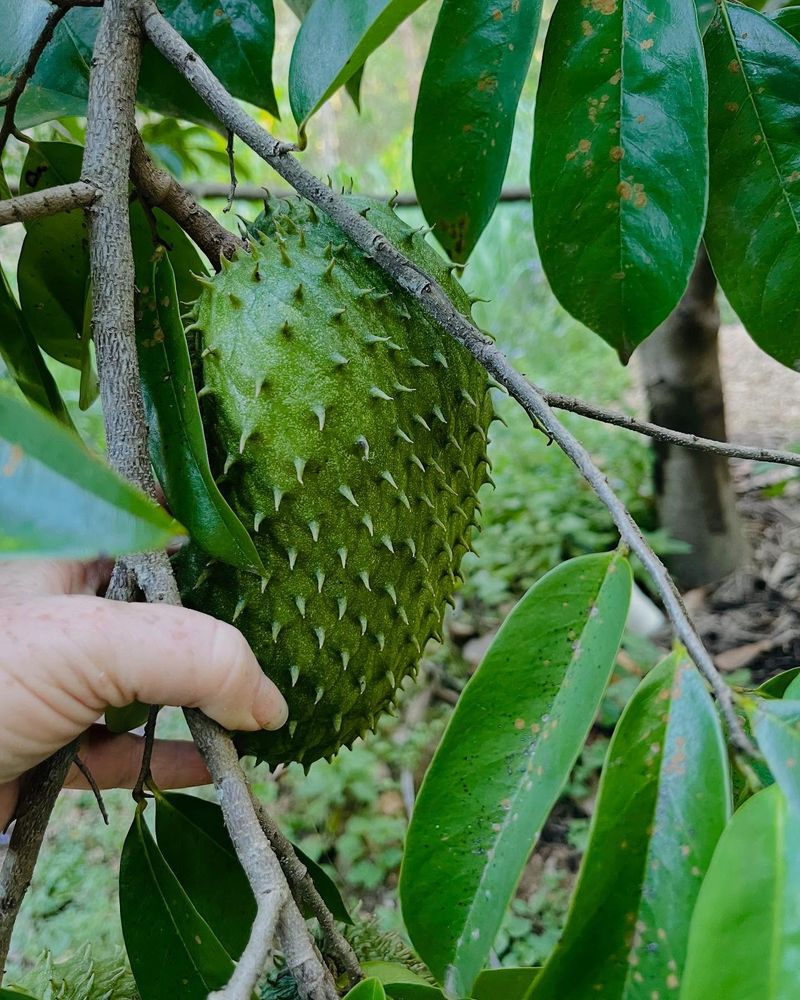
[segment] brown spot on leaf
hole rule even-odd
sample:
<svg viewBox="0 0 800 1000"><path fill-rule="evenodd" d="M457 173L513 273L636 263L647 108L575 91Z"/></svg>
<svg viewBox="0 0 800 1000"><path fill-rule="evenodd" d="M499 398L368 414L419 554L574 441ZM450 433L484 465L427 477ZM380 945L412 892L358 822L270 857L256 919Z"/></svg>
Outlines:
<svg viewBox="0 0 800 1000"><path fill-rule="evenodd" d="M503 16L502 11L496 8L492 13L492 19L497 22L501 21Z"/></svg>
<svg viewBox="0 0 800 1000"><path fill-rule="evenodd" d="M591 0L591 5L593 10L606 16L609 16L616 12L617 8L617 4L616 0Z"/></svg>
<svg viewBox="0 0 800 1000"><path fill-rule="evenodd" d="M642 124L645 122L646 118L645 114L641 114L637 116L636 121L638 124Z"/></svg>
<svg viewBox="0 0 800 1000"><path fill-rule="evenodd" d="M581 23L581 30L584 37L589 37L595 32L591 24L588 20L583 20Z"/></svg>
<svg viewBox="0 0 800 1000"><path fill-rule="evenodd" d="M23 453L22 449L15 445L11 445L8 459L2 470L2 476L7 477L12 476L15 472L23 458Z"/></svg>
<svg viewBox="0 0 800 1000"><path fill-rule="evenodd" d="M477 83L477 87L480 92L487 92L492 93L497 89L498 83L497 78L484 72L479 78Z"/></svg>
<svg viewBox="0 0 800 1000"><path fill-rule="evenodd" d="M578 144L579 151L585 153L589 151L591 147L591 142L587 139L581 139Z"/></svg>
<svg viewBox="0 0 800 1000"><path fill-rule="evenodd" d="M608 82L612 85L618 85L622 77L622 72L621 67L612 75Z"/></svg>
<svg viewBox="0 0 800 1000"><path fill-rule="evenodd" d="M739 111L740 106L737 102L729 101L731 102L726 102L725 107L726 110L731 113L735 113Z"/></svg>
<svg viewBox="0 0 800 1000"><path fill-rule="evenodd" d="M738 61L734 59L729 63L728 68L729 72L735 74L740 72L740 66Z"/></svg>
<svg viewBox="0 0 800 1000"><path fill-rule="evenodd" d="M644 50L648 50L652 48L654 44L654 40L651 38L644 40L640 42L640 49Z"/></svg>
<svg viewBox="0 0 800 1000"><path fill-rule="evenodd" d="M624 157L624 152L623 148L619 146L614 146L616 147L612 147L609 153L609 157L612 161L617 162L621 161Z"/></svg>

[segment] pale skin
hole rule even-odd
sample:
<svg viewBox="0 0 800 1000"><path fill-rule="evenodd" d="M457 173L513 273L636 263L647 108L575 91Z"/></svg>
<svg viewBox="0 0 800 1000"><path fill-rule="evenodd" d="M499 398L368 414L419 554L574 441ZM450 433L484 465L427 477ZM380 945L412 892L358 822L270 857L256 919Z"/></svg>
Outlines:
<svg viewBox="0 0 800 1000"><path fill-rule="evenodd" d="M149 704L197 707L226 728L251 731L279 728L287 720L287 705L275 685L264 675L244 638L235 628L198 612L164 605L126 604L96 596L105 584L107 567L69 562L0 562L0 831L13 818L21 781L32 767L80 736L80 756L101 788L133 787L141 765L142 739L131 734L113 735L97 723L107 706L123 707L136 699ZM193 742L158 740L152 758L153 780L164 789L206 784L210 777ZM66 788L85 788L87 781L75 765L67 777Z"/></svg>

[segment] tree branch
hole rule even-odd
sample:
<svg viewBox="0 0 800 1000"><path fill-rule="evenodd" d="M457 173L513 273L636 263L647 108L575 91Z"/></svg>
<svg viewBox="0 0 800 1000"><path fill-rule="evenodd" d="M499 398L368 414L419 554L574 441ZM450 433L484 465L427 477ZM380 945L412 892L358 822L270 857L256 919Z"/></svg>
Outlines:
<svg viewBox="0 0 800 1000"><path fill-rule="evenodd" d="M215 269L220 270L220 256L232 257L235 252L243 247L243 242L218 223L211 213L200 206L186 189L168 173L157 166L146 149L139 134L134 133L131 154L131 180L149 206L160 208L177 222L203 251Z"/></svg>
<svg viewBox="0 0 800 1000"><path fill-rule="evenodd" d="M536 387L541 396L551 407L572 412L589 419L615 426L667 443L693 450L716 454L724 457L800 467L800 453L777 450L720 441L678 431L601 407L577 398L557 393L552 393Z"/></svg>
<svg viewBox="0 0 800 1000"><path fill-rule="evenodd" d="M315 915L323 932L331 953L338 961L339 967L348 975L351 986L364 977L359 961L352 947L336 925L336 921L317 890L305 866L297 855L291 843L282 832L261 802L255 799L255 809L262 829L267 836L279 861L290 888L298 902L305 903Z"/></svg>
<svg viewBox="0 0 800 1000"><path fill-rule="evenodd" d="M540 393L507 360L495 344L454 308L441 286L394 247L386 237L290 155L293 147L276 139L242 110L207 66L159 12L151 0L140 0L141 19L148 38L188 81L226 128L232 130L293 188L327 214L396 284L416 299L427 314L466 349L519 402L535 426L541 426L564 451L611 514L622 539L639 558L653 580L682 643L713 690L730 732L731 741L742 751L755 753L734 709L732 693L717 670L685 608L681 596L661 560L655 554L632 517L579 441L561 424Z"/></svg>
<svg viewBox="0 0 800 1000"><path fill-rule="evenodd" d="M92 205L100 194L94 186L82 181L70 184L64 184L0 201L0 226L31 220Z"/></svg>
<svg viewBox="0 0 800 1000"><path fill-rule="evenodd" d="M194 182L186 185L185 189L196 198L227 200L230 195L231 188L230 184L211 182ZM265 196L265 188L257 185L241 184L236 186L235 200L262 202ZM513 203L528 202L532 199L530 189L522 187L504 188L497 200L502 203ZM392 199L394 205L402 207L418 206L419 202L416 193L410 191L396 194ZM285 198L294 195L294 190L282 189L270 192L275 196ZM386 195L372 195L379 200L386 200Z"/></svg>
<svg viewBox="0 0 800 1000"><path fill-rule="evenodd" d="M28 775L21 792L17 808L15 823L9 846L0 871L0 983L2 980L15 922L30 883L50 816L58 795L62 788L77 749L77 741L62 749L42 763Z"/></svg>

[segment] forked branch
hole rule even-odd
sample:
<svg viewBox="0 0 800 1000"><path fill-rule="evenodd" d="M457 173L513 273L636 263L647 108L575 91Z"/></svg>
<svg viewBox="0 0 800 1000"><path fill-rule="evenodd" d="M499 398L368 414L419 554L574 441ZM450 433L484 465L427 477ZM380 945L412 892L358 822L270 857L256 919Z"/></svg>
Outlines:
<svg viewBox="0 0 800 1000"><path fill-rule="evenodd" d="M437 282L395 248L389 241L341 197L303 167L291 153L293 147L276 139L244 112L203 61L159 12L152 0L139 0L142 22L148 38L192 86L225 128L235 133L301 195L325 212L393 281L414 298L437 324L465 347L523 408L535 426L543 429L561 447L608 510L624 542L638 556L652 578L681 641L714 692L729 729L731 741L742 751L755 753L735 711L731 690L720 676L695 627L666 568L645 539L635 521L580 442L560 422L539 391L511 365L499 349L465 317L457 311Z"/></svg>

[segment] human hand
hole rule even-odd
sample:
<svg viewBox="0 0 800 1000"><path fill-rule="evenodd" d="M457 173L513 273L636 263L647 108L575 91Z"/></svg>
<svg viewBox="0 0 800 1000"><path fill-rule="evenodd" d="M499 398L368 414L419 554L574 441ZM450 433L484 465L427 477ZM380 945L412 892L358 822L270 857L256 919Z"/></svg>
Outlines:
<svg viewBox="0 0 800 1000"><path fill-rule="evenodd" d="M109 706L122 707L136 700L151 704L197 707L226 728L251 731L278 728L287 720L287 705L275 685L263 674L244 637L233 627L196 611L164 605L126 604L95 596L105 580L98 564L17 561L0 564L0 831L14 815L21 775L84 733L80 756L100 787L133 787L141 765L142 739L131 734L112 735L103 727L93 725ZM207 783L210 779L198 751L190 741L156 741L152 759L153 780L166 789ZM83 776L74 765L67 778L66 787L87 787Z"/></svg>

